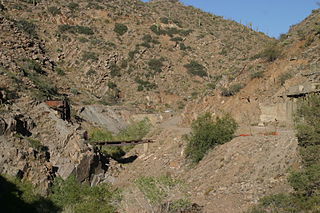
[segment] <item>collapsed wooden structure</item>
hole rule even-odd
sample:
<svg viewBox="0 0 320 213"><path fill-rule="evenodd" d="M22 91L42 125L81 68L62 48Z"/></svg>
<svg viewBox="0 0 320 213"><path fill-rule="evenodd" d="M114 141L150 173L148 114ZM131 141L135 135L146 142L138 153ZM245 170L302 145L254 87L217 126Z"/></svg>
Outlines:
<svg viewBox="0 0 320 213"><path fill-rule="evenodd" d="M72 120L71 119L71 110L70 105L68 101L69 100L63 99L65 100L50 100L45 102L49 107L57 111L62 119L68 121Z"/></svg>

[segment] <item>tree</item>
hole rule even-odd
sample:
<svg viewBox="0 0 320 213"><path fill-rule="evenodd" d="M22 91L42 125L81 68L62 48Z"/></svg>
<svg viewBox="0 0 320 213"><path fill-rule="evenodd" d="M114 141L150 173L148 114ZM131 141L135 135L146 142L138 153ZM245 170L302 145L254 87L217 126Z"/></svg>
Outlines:
<svg viewBox="0 0 320 213"><path fill-rule="evenodd" d="M218 145L223 144L231 140L234 136L234 134L238 126L235 120L229 115L224 115L223 117L214 119L210 113L205 113L197 118L192 124L191 129L192 127L192 132L188 135L184 136L188 142L185 151L186 157L194 163L198 163L207 153L211 149Z"/></svg>

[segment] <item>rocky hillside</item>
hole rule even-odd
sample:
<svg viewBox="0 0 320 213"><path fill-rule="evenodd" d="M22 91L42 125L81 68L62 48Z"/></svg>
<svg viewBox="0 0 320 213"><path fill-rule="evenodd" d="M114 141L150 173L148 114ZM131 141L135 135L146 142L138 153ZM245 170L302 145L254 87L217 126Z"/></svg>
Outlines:
<svg viewBox="0 0 320 213"><path fill-rule="evenodd" d="M59 76L55 79L59 88L72 97L75 101L83 104L99 102L109 104L118 104L138 107L143 110L156 111L167 108L182 109L187 102L204 94L211 94L215 88L225 86L235 81L245 84L248 78L248 72L262 68L252 59L271 39L240 24L201 11L191 7L186 7L177 1L153 1L149 3L143 3L139 1L120 1L74 1L70 3L62 1L40 2L35 5L21 1L17 3L9 2L5 4L7 16L22 22L26 31L34 37L38 37L45 45L45 51L55 63L54 67Z"/></svg>
<svg viewBox="0 0 320 213"><path fill-rule="evenodd" d="M186 200L192 204L184 212L243 212L263 196L275 192L291 190L286 181L288 169L299 166L296 141L287 110L288 102L287 95L291 87L306 83L319 83L319 26L320 12L316 10L302 22L292 27L287 35L282 35L280 40L275 40L238 23L207 13L173 0L156 0L146 3L136 0L89 1L81 0L67 1L24 0L12 1L2 0L0 6L0 151L0 173L31 181L43 194L47 193L55 177L66 178L73 174L79 182L89 182L92 186L102 182L110 182L123 189L123 199L118 205L120 212L160 212L179 204L183 206ZM183 151L185 146L183 135L190 131L189 127L192 120L205 111L217 115L229 111L239 123L240 128L237 134L250 133L250 137L238 137L214 150L193 169L185 164ZM115 135L128 126L132 120L142 120L146 115L155 127L147 136L157 140L148 149L138 146L123 156L125 160L132 160L131 164L120 164L88 143L88 134L97 131L106 137L100 128L108 129ZM68 100L71 106L70 118L61 115L61 102L45 102L49 100ZM269 135L275 128L279 131L280 135ZM148 186L156 186L152 192Z"/></svg>

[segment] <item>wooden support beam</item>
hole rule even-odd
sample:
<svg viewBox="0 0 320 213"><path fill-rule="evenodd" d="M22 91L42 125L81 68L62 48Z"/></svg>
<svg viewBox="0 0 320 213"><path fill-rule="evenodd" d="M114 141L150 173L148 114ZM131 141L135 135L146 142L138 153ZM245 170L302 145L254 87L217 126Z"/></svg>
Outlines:
<svg viewBox="0 0 320 213"><path fill-rule="evenodd" d="M99 146L122 146L135 145L140 144L153 143L156 141L151 139L146 139L144 140L139 140L123 141L114 141L98 142L91 142L92 145Z"/></svg>

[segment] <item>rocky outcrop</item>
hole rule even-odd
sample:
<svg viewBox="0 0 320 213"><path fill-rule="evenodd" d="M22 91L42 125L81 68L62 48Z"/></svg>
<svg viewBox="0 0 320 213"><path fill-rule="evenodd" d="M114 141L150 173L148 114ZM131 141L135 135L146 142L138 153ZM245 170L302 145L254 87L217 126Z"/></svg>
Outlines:
<svg viewBox="0 0 320 213"><path fill-rule="evenodd" d="M33 128L34 128L35 124L31 118L22 114L15 114L17 115L10 114L6 114L1 116L0 117L0 135L8 134L13 133L17 133L22 135L23 136L30 136L31 134L30 130Z"/></svg>
<svg viewBox="0 0 320 213"><path fill-rule="evenodd" d="M112 132L118 132L122 129L126 127L126 123L121 116L121 115L114 110L110 107L98 105L90 105L88 106L82 107L80 111L79 112L80 117L94 125L105 128Z"/></svg>

